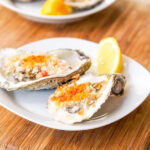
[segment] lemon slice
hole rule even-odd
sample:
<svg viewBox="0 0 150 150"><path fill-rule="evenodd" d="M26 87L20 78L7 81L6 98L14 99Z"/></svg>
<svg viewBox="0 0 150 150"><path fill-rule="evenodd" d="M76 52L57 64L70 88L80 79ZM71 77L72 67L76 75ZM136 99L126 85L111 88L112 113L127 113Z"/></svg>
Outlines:
<svg viewBox="0 0 150 150"><path fill-rule="evenodd" d="M64 0L46 0L46 1L43 6L41 12L41 14L46 15L64 15L71 14L72 10L73 9L69 6L65 4Z"/></svg>
<svg viewBox="0 0 150 150"><path fill-rule="evenodd" d="M97 58L97 70L98 74L102 74L117 73L121 73L122 71L122 55L119 47L117 41L113 38L109 37L111 38L107 38L103 40L99 43L99 48Z"/></svg>

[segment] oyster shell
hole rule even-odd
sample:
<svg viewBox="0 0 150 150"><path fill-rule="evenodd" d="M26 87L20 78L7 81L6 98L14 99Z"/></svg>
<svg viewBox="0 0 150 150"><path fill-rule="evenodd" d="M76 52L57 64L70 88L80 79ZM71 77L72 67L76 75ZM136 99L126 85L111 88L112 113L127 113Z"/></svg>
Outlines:
<svg viewBox="0 0 150 150"><path fill-rule="evenodd" d="M53 51L45 50L27 50L5 49L0 51L0 87L5 89L9 91L14 90L23 89L30 90L51 89L56 87L72 79L75 75L79 74L83 74L90 66L91 62L90 58L78 50L63 49L51 50ZM41 73L42 69L40 68L40 71L37 71L37 67L36 70L33 64L34 64L35 60L38 61L42 59L43 58L49 59L44 63L48 63L49 66L49 64L52 60L52 64L50 64L49 70L50 74L45 73ZM32 68L32 73L31 70L31 64L33 65ZM55 58L53 63L52 58ZM55 61L57 61L58 62L54 65ZM38 77L39 73L42 76ZM39 66L42 63L38 63ZM26 65L25 67L21 65Z"/></svg>
<svg viewBox="0 0 150 150"><path fill-rule="evenodd" d="M24 2L31 2L35 0L14 0L12 1Z"/></svg>
<svg viewBox="0 0 150 150"><path fill-rule="evenodd" d="M48 107L49 111L55 120L68 124L72 124L78 122L89 119L90 118L100 109L102 104L108 99L108 97L112 95L115 96L123 95L124 91L125 83L125 78L123 75L119 74L112 74L108 75L97 76L91 75L83 75L78 81L74 81L70 83L57 88L57 89L54 94L51 95L48 101Z"/></svg>
<svg viewBox="0 0 150 150"><path fill-rule="evenodd" d="M40 0L15 0L13 1L23 2L27 2L38 1L42 1Z"/></svg>
<svg viewBox="0 0 150 150"><path fill-rule="evenodd" d="M93 7L99 3L100 3L104 0L65 0L65 3L73 8L81 10L82 9L87 9Z"/></svg>

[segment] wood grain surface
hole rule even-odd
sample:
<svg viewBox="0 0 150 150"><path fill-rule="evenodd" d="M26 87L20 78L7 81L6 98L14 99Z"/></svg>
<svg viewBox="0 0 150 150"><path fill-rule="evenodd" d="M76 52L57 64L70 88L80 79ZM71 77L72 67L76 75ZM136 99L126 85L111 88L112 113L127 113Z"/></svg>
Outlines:
<svg viewBox="0 0 150 150"><path fill-rule="evenodd" d="M0 7L0 48L8 47L12 47L16 48L30 42L45 38L58 37L74 37L81 38L97 42L104 37L113 36L119 41L122 53L134 59L150 70L150 4L146 3L145 5L142 0L138 0L138 4L135 0L118 0L117 2L108 8L101 12L91 16L84 20L76 23L64 25L55 25L41 24L29 21L21 17L15 13L1 6ZM26 120L10 112L4 108L0 106L0 150L8 149L9 150L75 150L146 150L150 150L149 141L150 143L150 95L142 105L129 115L126 117L114 123L104 127L88 131L72 132L62 131L50 129L36 124Z"/></svg>

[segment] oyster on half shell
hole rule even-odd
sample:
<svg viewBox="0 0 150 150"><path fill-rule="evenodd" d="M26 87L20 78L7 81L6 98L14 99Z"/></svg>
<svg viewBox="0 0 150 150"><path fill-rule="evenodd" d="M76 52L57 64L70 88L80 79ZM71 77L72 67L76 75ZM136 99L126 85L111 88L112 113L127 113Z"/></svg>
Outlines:
<svg viewBox="0 0 150 150"><path fill-rule="evenodd" d="M11 49L7 48L9 49L4 49L0 51L0 87L10 91L12 90L23 89L30 90L51 89L57 87L57 86L67 82L71 80L77 75L83 74L89 68L91 64L91 62L90 58L78 50L63 49L51 50L53 51L47 50L31 50Z"/></svg>
<svg viewBox="0 0 150 150"><path fill-rule="evenodd" d="M83 121L88 119L92 117L101 107L103 103L107 100L109 96L113 95L114 96L119 96L123 95L124 91L125 83L125 78L123 75L119 74L113 74L97 76L89 74L90 75L86 74L81 77L78 81L72 81L71 83L58 87L54 94L53 94L49 97L48 104L48 108L50 113L53 117L56 120L67 124L71 124Z"/></svg>
<svg viewBox="0 0 150 150"><path fill-rule="evenodd" d="M84 9L88 9L92 7L93 7L99 3L100 3L104 0L65 0L65 3L75 9L81 10Z"/></svg>
<svg viewBox="0 0 150 150"><path fill-rule="evenodd" d="M39 1L43 1L41 0L12 0L15 1L22 2L26 2Z"/></svg>
<svg viewBox="0 0 150 150"><path fill-rule="evenodd" d="M24 2L31 2L35 0L14 0L12 1Z"/></svg>

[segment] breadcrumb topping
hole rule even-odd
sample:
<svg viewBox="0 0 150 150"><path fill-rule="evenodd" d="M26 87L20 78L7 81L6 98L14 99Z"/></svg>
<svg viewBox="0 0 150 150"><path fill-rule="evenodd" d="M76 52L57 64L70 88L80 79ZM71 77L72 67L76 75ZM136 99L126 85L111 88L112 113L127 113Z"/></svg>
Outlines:
<svg viewBox="0 0 150 150"><path fill-rule="evenodd" d="M98 83L94 83L86 82L88 83L77 84L75 80L74 82L69 85L66 85L68 84L58 87L57 89L53 96L51 98L52 101L66 102L73 101L81 101L85 99L97 100L98 97L97 90L100 90L102 87L104 83L105 82Z"/></svg>
<svg viewBox="0 0 150 150"><path fill-rule="evenodd" d="M10 75L14 77L15 80L20 81L26 81L38 79L42 77L44 77L52 75L61 74L65 73L71 69L71 66L64 60L60 59L55 56L46 56L42 55L34 56L36 55L32 55L30 56L18 56L10 58L7 63L4 67L6 71L6 75Z"/></svg>

